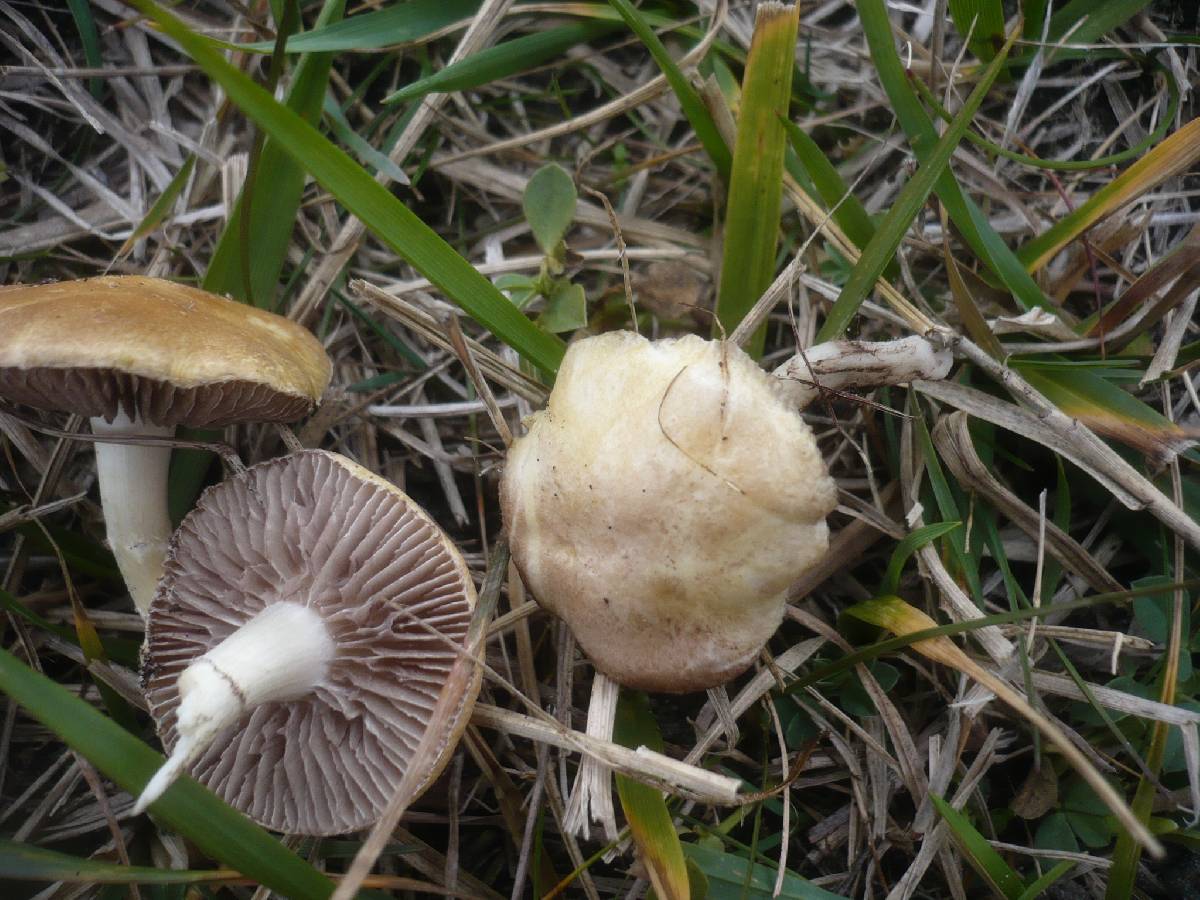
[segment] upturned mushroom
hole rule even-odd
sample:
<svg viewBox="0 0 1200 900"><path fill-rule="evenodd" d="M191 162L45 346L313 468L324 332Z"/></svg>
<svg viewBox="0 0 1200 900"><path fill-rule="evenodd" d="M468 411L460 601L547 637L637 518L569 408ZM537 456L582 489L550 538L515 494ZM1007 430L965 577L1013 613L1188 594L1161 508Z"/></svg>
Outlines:
<svg viewBox="0 0 1200 900"><path fill-rule="evenodd" d="M305 451L257 465L207 490L172 539L162 579L148 617L143 679L147 698L169 759L145 787L135 811L146 809L184 770L265 827L293 834L328 835L363 828L375 821L413 760L416 749L430 728L443 729L434 743L440 750L420 778L425 786L440 772L465 724L480 682L481 666L466 643L476 595L467 567L449 539L425 512L396 487L340 455L322 451ZM451 712L432 724L429 717L439 704Z"/></svg>
<svg viewBox="0 0 1200 900"><path fill-rule="evenodd" d="M582 340L570 346L545 410L528 419L528 433L511 446L501 486L501 502L514 560L533 597L562 618L598 669L619 684L655 691L684 692L720 685L748 667L782 621L787 587L828 549L827 515L836 506L836 491L810 430L777 382L735 346L691 336L653 343L629 332L616 332Z"/></svg>
<svg viewBox="0 0 1200 900"><path fill-rule="evenodd" d="M244 422L291 422L313 410L330 380L331 364L319 342L305 329L280 316L166 280L141 277L102 277L50 284L0 287L0 397L42 409L89 416L96 437L172 437L176 426L215 427ZM144 616L153 595L173 526L166 510L170 447L100 442L96 446L98 478L109 542L135 605Z"/></svg>

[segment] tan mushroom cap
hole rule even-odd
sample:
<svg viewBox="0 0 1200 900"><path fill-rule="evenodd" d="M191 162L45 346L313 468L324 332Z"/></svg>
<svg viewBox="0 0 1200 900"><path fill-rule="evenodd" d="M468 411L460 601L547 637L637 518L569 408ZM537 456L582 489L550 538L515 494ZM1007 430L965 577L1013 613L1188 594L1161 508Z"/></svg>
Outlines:
<svg viewBox="0 0 1200 900"><path fill-rule="evenodd" d="M0 395L23 404L111 420L120 413L158 425L219 426L244 421L295 421L317 404L331 377L331 364L319 342L304 328L280 316L174 282L139 276L105 277L0 289Z"/></svg>
<svg viewBox="0 0 1200 900"><path fill-rule="evenodd" d="M546 409L528 419L529 432L510 447L500 497L514 559L534 598L563 618L598 669L619 683L648 690L679 692L720 685L747 668L781 623L787 587L828 550L825 516L836 506L836 491L808 426L766 373L736 347L691 336L653 343L626 331L584 339L569 348Z"/></svg>
<svg viewBox="0 0 1200 900"><path fill-rule="evenodd" d="M476 593L462 556L427 514L395 486L339 455L322 451L306 451L263 463L206 491L173 538L162 581L149 613L143 677L148 702L167 752L174 748L179 674L190 664L272 603L301 603L319 614L337 648L326 679L310 694L298 700L265 703L246 712L236 726L224 729L188 771L229 803L269 829L295 834L328 835L364 828L374 822L400 782L456 662L461 666ZM465 725L479 685L480 667L471 663L473 672L440 741L441 754L422 782L427 786L443 767Z"/></svg>

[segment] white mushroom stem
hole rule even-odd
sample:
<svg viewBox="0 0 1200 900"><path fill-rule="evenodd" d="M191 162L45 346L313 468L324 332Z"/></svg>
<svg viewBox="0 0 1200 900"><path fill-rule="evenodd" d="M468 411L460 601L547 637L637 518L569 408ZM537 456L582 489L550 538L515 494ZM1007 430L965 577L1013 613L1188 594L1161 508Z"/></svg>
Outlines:
<svg viewBox="0 0 1200 900"><path fill-rule="evenodd" d="M162 572L168 544L173 530L167 507L167 490L171 448L167 446L153 446L96 441L95 448L100 492L109 543L136 608L145 618ZM150 425L120 413L111 424L100 418L91 418L92 433L98 437L146 435L169 438L174 435L174 428Z"/></svg>
<svg viewBox="0 0 1200 900"><path fill-rule="evenodd" d="M919 335L883 342L833 341L817 345L797 354L775 370L773 374L784 385L788 398L801 410L818 397L821 388L836 389L875 387L907 383L915 379L941 380L949 373L953 359L949 350L939 349Z"/></svg>
<svg viewBox="0 0 1200 900"><path fill-rule="evenodd" d="M296 699L307 694L326 679L336 647L319 613L298 603L278 602L266 607L211 650L194 660L178 677L179 703L175 721L176 740L169 758L146 785L133 810L138 815L162 795L179 774L203 752L220 732L236 722L249 710L263 703Z"/></svg>

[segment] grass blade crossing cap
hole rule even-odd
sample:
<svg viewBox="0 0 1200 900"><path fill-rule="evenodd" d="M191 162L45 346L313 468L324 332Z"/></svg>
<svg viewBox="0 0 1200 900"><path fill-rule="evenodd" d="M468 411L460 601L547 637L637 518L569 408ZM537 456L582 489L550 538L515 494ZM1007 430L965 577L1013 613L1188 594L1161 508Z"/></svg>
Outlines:
<svg viewBox="0 0 1200 900"><path fill-rule="evenodd" d="M96 278L39 285L0 287L0 397L39 408L89 416L96 436L172 436L177 425L207 427L246 422L289 422L303 417L318 403L330 380L331 364L320 343L302 327L282 317L170 281L137 276ZM172 527L165 505L170 449L166 446L96 443L98 475L109 541L138 610L144 614L155 590Z"/></svg>
<svg viewBox="0 0 1200 900"><path fill-rule="evenodd" d="M177 769L185 769L235 807L269 829L298 834L327 835L365 828L375 821L402 778L457 658L464 652L476 593L464 560L431 518L395 486L339 455L322 451L306 451L263 463L206 491L173 538L163 578L149 614L143 678L149 706L171 760L154 789L164 788ZM480 669L476 667L441 743L443 750L424 778L425 785L439 773L465 726L479 686Z"/></svg>
<svg viewBox="0 0 1200 900"><path fill-rule="evenodd" d="M514 560L534 598L564 619L597 668L622 685L677 693L719 685L746 669L781 623L787 587L828 550L825 518L836 504L836 491L808 426L784 397L783 387L734 345L690 336L653 343L626 331L581 340L569 348L546 409L528 419L529 432L510 448L500 496Z"/></svg>

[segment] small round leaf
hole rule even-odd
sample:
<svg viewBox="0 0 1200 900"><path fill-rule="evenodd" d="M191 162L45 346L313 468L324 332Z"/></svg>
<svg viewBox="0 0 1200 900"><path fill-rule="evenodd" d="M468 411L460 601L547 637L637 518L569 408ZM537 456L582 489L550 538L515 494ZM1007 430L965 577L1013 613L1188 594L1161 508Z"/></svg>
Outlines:
<svg viewBox="0 0 1200 900"><path fill-rule="evenodd" d="M571 176L559 165L551 163L544 166L534 173L526 187L523 199L524 212L537 243L544 253L551 254L563 238L573 219L576 207L577 193Z"/></svg>

